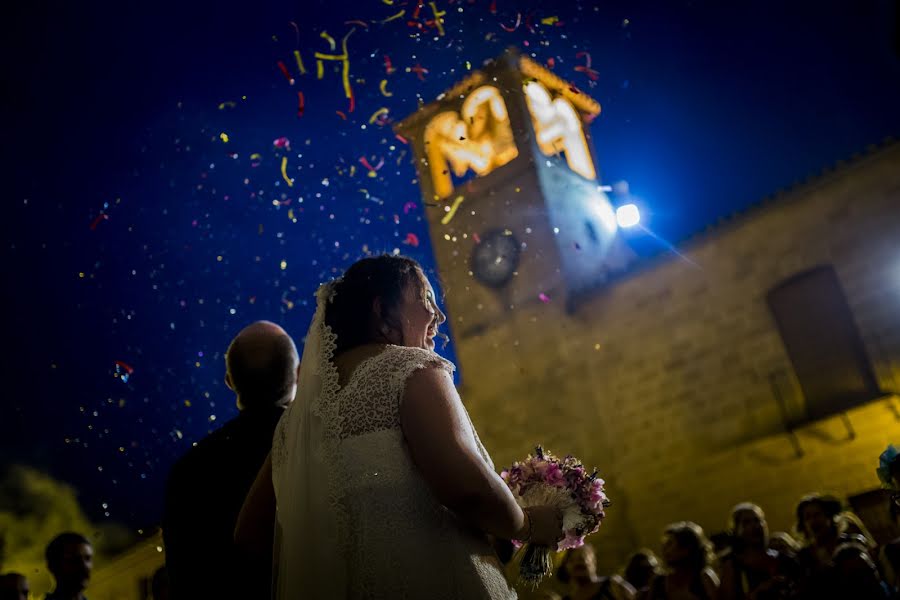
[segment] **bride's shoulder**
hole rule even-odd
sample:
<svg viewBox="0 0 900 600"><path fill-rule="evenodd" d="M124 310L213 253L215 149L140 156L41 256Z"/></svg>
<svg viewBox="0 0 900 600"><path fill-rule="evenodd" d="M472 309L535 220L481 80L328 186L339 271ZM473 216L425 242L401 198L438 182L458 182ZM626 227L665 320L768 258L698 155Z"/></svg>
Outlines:
<svg viewBox="0 0 900 600"><path fill-rule="evenodd" d="M417 370L427 368L438 368L453 374L456 365L431 350L418 347L397 346L391 345L385 350L382 357L391 370L399 371L404 378L410 375Z"/></svg>

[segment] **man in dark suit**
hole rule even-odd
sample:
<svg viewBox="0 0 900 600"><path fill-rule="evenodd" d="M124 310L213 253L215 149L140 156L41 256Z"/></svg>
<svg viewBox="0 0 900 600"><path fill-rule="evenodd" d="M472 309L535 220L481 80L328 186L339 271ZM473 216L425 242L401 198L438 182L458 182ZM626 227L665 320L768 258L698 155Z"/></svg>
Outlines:
<svg viewBox="0 0 900 600"><path fill-rule="evenodd" d="M275 427L286 406L293 400L296 391L299 359L295 345L285 331L273 323L262 321L251 324L240 332L231 343L226 354L226 384L237 396L238 416L197 443L172 468L167 486L163 523L163 532L172 598L176 600L201 598L220 599L268 598L271 579L271 560L253 559L241 553L232 541L236 520L247 493L270 450Z"/></svg>

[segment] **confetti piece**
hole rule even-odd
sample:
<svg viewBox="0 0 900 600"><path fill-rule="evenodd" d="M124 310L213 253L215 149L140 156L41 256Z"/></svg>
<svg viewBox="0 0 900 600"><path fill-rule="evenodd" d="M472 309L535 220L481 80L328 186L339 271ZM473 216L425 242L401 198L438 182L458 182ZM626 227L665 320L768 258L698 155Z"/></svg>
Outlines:
<svg viewBox="0 0 900 600"><path fill-rule="evenodd" d="M384 120L378 120L381 115L385 115L386 116L389 112L388 108L382 107L376 111L370 116L369 121L370 124L375 124L376 120L380 121L379 124L383 124Z"/></svg>
<svg viewBox="0 0 900 600"><path fill-rule="evenodd" d="M517 15L514 27L509 27L501 23L501 28L508 32L513 32L517 30L521 23L521 13L517 11Z"/></svg>
<svg viewBox="0 0 900 600"><path fill-rule="evenodd" d="M92 231L96 230L97 227L101 221L108 220L108 215L101 213L94 219L90 225L90 230Z"/></svg>
<svg viewBox="0 0 900 600"><path fill-rule="evenodd" d="M359 20L352 20L348 21L345 21L344 24L347 25L352 24L356 24L368 29L368 25L366 22Z"/></svg>
<svg viewBox="0 0 900 600"><path fill-rule="evenodd" d="M340 116L343 120L347 120L347 118L346 114L341 111L337 110L338 111L335 111L338 116Z"/></svg>
<svg viewBox="0 0 900 600"><path fill-rule="evenodd" d="M293 53L295 57L299 73L303 76L307 72L303 63L301 55L299 50L294 50Z"/></svg>
<svg viewBox="0 0 900 600"><path fill-rule="evenodd" d="M251 165L249 165L253 168L260 166L261 162L260 163L262 156L258 153L254 153L250 155Z"/></svg>
<svg viewBox="0 0 900 600"><path fill-rule="evenodd" d="M224 143L228 143L229 141L229 137L226 133L222 132L219 137L222 142Z"/></svg>
<svg viewBox="0 0 900 600"><path fill-rule="evenodd" d="M352 113L354 111L355 107L355 97L351 89L349 92L348 100L349 98L349 103L348 112Z"/></svg>
<svg viewBox="0 0 900 600"><path fill-rule="evenodd" d="M492 14L496 14L497 12L496 0L492 0L492 1L489 8L489 12Z"/></svg>
<svg viewBox="0 0 900 600"><path fill-rule="evenodd" d="M402 18L405 14L405 8L394 15L391 16L379 22L383 24L386 23Z"/></svg>
<svg viewBox="0 0 900 600"><path fill-rule="evenodd" d="M122 361L116 360L115 363L116 376L121 379L123 383L127 383L134 370L131 366L126 363Z"/></svg>
<svg viewBox="0 0 900 600"><path fill-rule="evenodd" d="M559 22L559 18L556 16L550 16L552 17L548 17L541 19L541 23L545 25L553 25Z"/></svg>
<svg viewBox="0 0 900 600"><path fill-rule="evenodd" d="M411 210L415 210L416 206L415 202L409 201L404 204L403 209L404 214L408 214Z"/></svg>
<svg viewBox="0 0 900 600"><path fill-rule="evenodd" d="M552 69L555 68L555 58L551 57L547 59L546 63L548 68Z"/></svg>
<svg viewBox="0 0 900 600"><path fill-rule="evenodd" d="M283 61L278 61L277 64L280 70L290 85L294 85L295 81L289 72L286 66Z"/></svg>
<svg viewBox="0 0 900 600"><path fill-rule="evenodd" d="M586 57L586 65L578 65L574 67L575 70L586 74L591 81L597 81L599 77L599 73L591 68L591 55L587 52L583 51L576 54L576 58Z"/></svg>
<svg viewBox="0 0 900 600"><path fill-rule="evenodd" d="M408 144L408 140L404 137L399 134L395 134L395 138L399 141L404 144Z"/></svg>
<svg viewBox="0 0 900 600"><path fill-rule="evenodd" d="M480 244L481 242L480 236L476 233L473 233L472 236L476 244Z"/></svg>
<svg viewBox="0 0 900 600"><path fill-rule="evenodd" d="M393 66L390 58L387 54L384 57L384 64L386 71L388 75L392 74L397 70Z"/></svg>
<svg viewBox="0 0 900 600"><path fill-rule="evenodd" d="M392 5L394 4L394 0L381 0L387 5Z"/></svg>
<svg viewBox="0 0 900 600"><path fill-rule="evenodd" d="M334 51L336 48L336 43L334 39L325 31L320 32L320 37L327 40L329 43L331 51Z"/></svg>
<svg viewBox="0 0 900 600"><path fill-rule="evenodd" d="M297 114L298 118L303 116L305 109L305 99L304 95L302 91L298 91L298 105Z"/></svg>
<svg viewBox="0 0 900 600"><path fill-rule="evenodd" d="M419 247L419 240L416 234L410 232L409 234L408 232L404 243L413 247Z"/></svg>
<svg viewBox="0 0 900 600"><path fill-rule="evenodd" d="M287 166L288 160L286 156L283 156L281 164L281 173L288 186L291 187L293 186L293 180L287 176Z"/></svg>
<svg viewBox="0 0 900 600"><path fill-rule="evenodd" d="M436 3L432 1L429 4L433 12L434 21L430 21L438 30L439 36L444 36L445 32L443 26L443 21L442 17L446 15L446 11L437 11Z"/></svg>
<svg viewBox="0 0 900 600"><path fill-rule="evenodd" d="M542 291L538 296L541 302L545 303L545 304L550 302L551 298L544 293Z"/></svg>
<svg viewBox="0 0 900 600"><path fill-rule="evenodd" d="M387 83L388 83L387 79L383 79L385 80L382 80L379 86L380 91L385 97L389 97L393 96L393 93L386 90Z"/></svg>
<svg viewBox="0 0 900 600"><path fill-rule="evenodd" d="M226 108L235 108L237 104L233 101L226 101L219 104L218 107L219 110L223 110Z"/></svg>
<svg viewBox="0 0 900 600"><path fill-rule="evenodd" d="M424 68L418 63L413 67L407 67L406 72L416 72L419 79L423 81L425 80L424 75L428 73L428 69Z"/></svg>
<svg viewBox="0 0 900 600"><path fill-rule="evenodd" d="M290 140L286 137L280 137L273 140L273 147L280 149L285 149L290 151Z"/></svg>
<svg viewBox="0 0 900 600"><path fill-rule="evenodd" d="M446 214L441 220L442 225L447 225L451 221L455 215L464 198L463 196L457 196L454 200L452 205L449 210Z"/></svg>
<svg viewBox="0 0 900 600"><path fill-rule="evenodd" d="M295 31L296 45L299 49L300 41L300 34L298 25L293 21L289 21L289 24L293 27Z"/></svg>

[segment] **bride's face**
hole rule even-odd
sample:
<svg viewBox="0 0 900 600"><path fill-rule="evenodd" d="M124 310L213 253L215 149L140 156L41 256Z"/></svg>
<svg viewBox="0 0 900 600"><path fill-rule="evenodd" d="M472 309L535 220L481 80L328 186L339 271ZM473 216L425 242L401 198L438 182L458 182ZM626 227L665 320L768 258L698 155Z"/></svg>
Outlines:
<svg viewBox="0 0 900 600"><path fill-rule="evenodd" d="M434 338L437 333L438 326L446 320L446 316L437 305L434 290L427 278L420 272L420 283L410 283L405 290L403 305L400 309L400 319L402 326L402 338L404 346L420 347L433 350L435 346Z"/></svg>

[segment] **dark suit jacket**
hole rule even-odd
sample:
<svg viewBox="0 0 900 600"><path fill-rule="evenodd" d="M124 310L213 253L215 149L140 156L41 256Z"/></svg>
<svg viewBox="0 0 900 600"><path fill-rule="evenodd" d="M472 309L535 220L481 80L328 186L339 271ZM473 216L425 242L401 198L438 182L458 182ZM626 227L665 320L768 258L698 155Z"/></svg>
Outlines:
<svg viewBox="0 0 900 600"><path fill-rule="evenodd" d="M253 562L239 555L232 539L237 517L246 496L271 447L274 429L284 409L273 407L246 410L192 447L172 468L167 485L163 523L163 533L172 598L176 600L204 598L217 599L268 599L271 581L271 560Z"/></svg>

